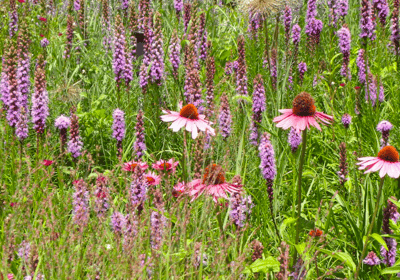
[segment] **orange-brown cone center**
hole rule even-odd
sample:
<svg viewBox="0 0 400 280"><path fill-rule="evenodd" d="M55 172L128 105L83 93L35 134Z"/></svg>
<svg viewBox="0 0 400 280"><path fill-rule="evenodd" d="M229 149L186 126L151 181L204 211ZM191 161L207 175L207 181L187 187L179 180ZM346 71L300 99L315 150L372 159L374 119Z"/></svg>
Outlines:
<svg viewBox="0 0 400 280"><path fill-rule="evenodd" d="M396 149L392 146L385 146L379 151L378 156L381 159L390 162L398 162L399 160L399 154Z"/></svg>
<svg viewBox="0 0 400 280"><path fill-rule="evenodd" d="M309 93L303 92L302 92L294 98L293 103L293 113L298 116L312 116L316 113L316 108L314 104L314 100Z"/></svg>
<svg viewBox="0 0 400 280"><path fill-rule="evenodd" d="M147 182L150 184L155 182L155 179L151 177L147 177Z"/></svg>
<svg viewBox="0 0 400 280"><path fill-rule="evenodd" d="M134 163L132 163L131 165L130 163L130 167L133 171L135 169L138 164Z"/></svg>
<svg viewBox="0 0 400 280"><path fill-rule="evenodd" d="M193 104L189 104L185 106L180 110L180 116L186 118L193 120L198 120L198 116L199 116L197 109Z"/></svg>
<svg viewBox="0 0 400 280"><path fill-rule="evenodd" d="M219 165L215 164L212 164L205 168L205 171L203 177L203 184L211 184L216 185L225 183L225 179L223 170L222 169Z"/></svg>
<svg viewBox="0 0 400 280"><path fill-rule="evenodd" d="M171 168L171 164L169 163L163 163L162 166L163 166L163 170L169 170L167 169Z"/></svg>

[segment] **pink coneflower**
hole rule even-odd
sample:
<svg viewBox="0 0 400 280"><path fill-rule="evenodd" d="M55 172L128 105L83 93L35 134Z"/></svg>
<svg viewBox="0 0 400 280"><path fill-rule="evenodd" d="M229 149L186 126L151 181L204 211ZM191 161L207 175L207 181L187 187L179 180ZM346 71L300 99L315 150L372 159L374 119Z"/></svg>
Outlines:
<svg viewBox="0 0 400 280"><path fill-rule="evenodd" d="M211 122L205 120L205 115L199 114L197 108L192 104L188 104L180 109L180 112L162 110L166 115L161 116L161 119L165 122L173 122L169 128L173 129L174 133L178 131L182 128L186 126L186 130L192 133L192 138L195 140L198 134L198 129L204 132L207 131L210 135L215 136L215 130L210 126Z"/></svg>
<svg viewBox="0 0 400 280"><path fill-rule="evenodd" d="M192 201L203 193L213 196L213 200L217 203L218 198L223 198L227 199L227 193L231 194L236 193L240 193L242 189L242 186L238 184L234 184L226 182L225 177L225 173L219 165L215 164L211 164L210 166L206 167L204 172L203 179L198 179L194 180L187 185L189 193L192 197Z"/></svg>
<svg viewBox="0 0 400 280"><path fill-rule="evenodd" d="M311 95L305 92L302 92L294 98L293 103L293 109L282 109L278 111L284 114L282 116L275 117L273 121L278 124L276 126L286 130L291 127L292 127L298 131L302 131L311 127L309 126L313 126L320 130L321 128L317 121L320 121L326 124L330 124L330 121L333 121L333 117L328 115L321 112L317 112L314 103L315 102Z"/></svg>
<svg viewBox="0 0 400 280"><path fill-rule="evenodd" d="M173 188L172 193L173 196L177 198L178 197L180 196L185 192L186 188L186 183L182 182L178 182Z"/></svg>
<svg viewBox="0 0 400 280"><path fill-rule="evenodd" d="M46 166L49 166L53 164L55 162L51 160L43 160L42 164Z"/></svg>
<svg viewBox="0 0 400 280"><path fill-rule="evenodd" d="M157 175L153 172L148 172L148 173L143 176L147 179L148 186L149 185L155 186L158 185L161 181L161 177Z"/></svg>
<svg viewBox="0 0 400 280"><path fill-rule="evenodd" d="M168 160L169 161L164 160L160 160L153 164L152 167L153 169L161 171L165 171L174 173L176 169L177 165L179 165L179 163L178 161L174 161L173 157L172 159Z"/></svg>
<svg viewBox="0 0 400 280"><path fill-rule="evenodd" d="M143 162L131 161L123 164L123 166L122 170L127 171L134 172L136 167L137 167L138 165L141 170L142 171L146 170L148 167L149 166L145 163Z"/></svg>
<svg viewBox="0 0 400 280"><path fill-rule="evenodd" d="M356 164L360 166L360 170L366 169L365 173L375 172L379 170L379 175L382 179L386 174L392 178L398 178L400 175L400 168L399 155L396 149L392 146L384 146L379 152L377 157L366 157L358 158L359 162Z"/></svg>

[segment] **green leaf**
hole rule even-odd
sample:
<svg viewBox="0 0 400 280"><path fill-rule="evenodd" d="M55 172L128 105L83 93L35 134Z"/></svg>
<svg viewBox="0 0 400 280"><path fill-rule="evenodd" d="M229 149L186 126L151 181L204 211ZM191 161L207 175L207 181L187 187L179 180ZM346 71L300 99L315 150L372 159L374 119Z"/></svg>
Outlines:
<svg viewBox="0 0 400 280"><path fill-rule="evenodd" d="M246 101L251 104L252 104L252 100L251 97L242 95L234 95L236 96L232 97L232 100L235 101L241 99L245 100Z"/></svg>
<svg viewBox="0 0 400 280"><path fill-rule="evenodd" d="M389 267L382 270L381 273L382 275L389 274L395 274L400 272L400 266L392 266L394 267Z"/></svg>
<svg viewBox="0 0 400 280"><path fill-rule="evenodd" d="M375 233L370 235L372 236L371 237L375 239L377 241L388 251L389 251L389 250L385 241L384 240L379 234Z"/></svg>
<svg viewBox="0 0 400 280"><path fill-rule="evenodd" d="M275 272L275 273L280 271L280 262L275 259L275 258L271 256L264 260L260 259L258 259L243 271L243 273L253 273L262 272L266 273L271 272Z"/></svg>
<svg viewBox="0 0 400 280"><path fill-rule="evenodd" d="M353 260L349 254L345 252L334 252L324 249L320 249L318 250L326 254L343 262L355 272L356 268L356 266Z"/></svg>

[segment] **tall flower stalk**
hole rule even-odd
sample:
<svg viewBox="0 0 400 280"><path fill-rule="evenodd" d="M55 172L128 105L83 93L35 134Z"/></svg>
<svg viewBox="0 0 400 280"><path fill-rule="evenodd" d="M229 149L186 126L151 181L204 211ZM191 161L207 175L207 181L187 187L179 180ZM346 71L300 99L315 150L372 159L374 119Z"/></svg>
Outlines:
<svg viewBox="0 0 400 280"><path fill-rule="evenodd" d="M46 120L49 115L48 100L48 95L46 87L45 62L42 55L40 55L38 59L35 75L35 86L34 93L32 99L32 112L31 112L34 125L34 128L38 135L43 134L46 126Z"/></svg>
<svg viewBox="0 0 400 280"><path fill-rule="evenodd" d="M137 115L137 122L135 127L136 133L136 139L134 144L134 148L135 158L140 159L141 159L144 154L144 152L146 149L144 127L143 113L140 109Z"/></svg>

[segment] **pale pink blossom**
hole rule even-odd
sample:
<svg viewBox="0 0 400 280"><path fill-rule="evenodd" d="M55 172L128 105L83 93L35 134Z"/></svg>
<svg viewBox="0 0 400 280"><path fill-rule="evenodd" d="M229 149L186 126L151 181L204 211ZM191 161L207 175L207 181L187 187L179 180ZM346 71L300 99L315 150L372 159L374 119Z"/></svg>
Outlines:
<svg viewBox="0 0 400 280"><path fill-rule="evenodd" d="M179 165L179 163L178 161L174 161L173 157L172 159L171 159L167 161L162 159L153 164L152 167L153 169L161 171L165 171L175 173L177 165Z"/></svg>
<svg viewBox="0 0 400 280"><path fill-rule="evenodd" d="M361 166L358 168L361 170L366 170L364 173L376 172L379 171L379 175L382 179L386 175L392 178L398 178L400 175L400 168L399 155L396 149L392 146L384 146L379 152L377 157L366 157L358 158L359 162L356 164Z"/></svg>

